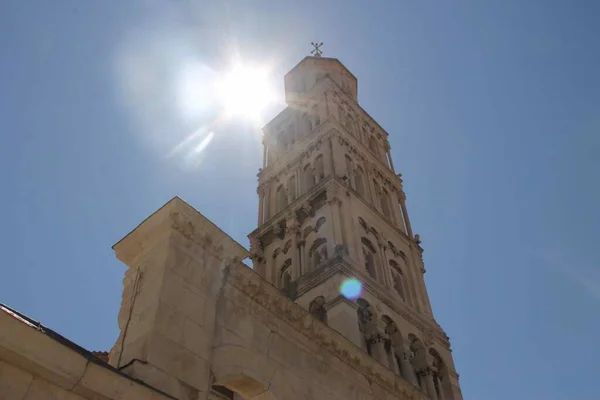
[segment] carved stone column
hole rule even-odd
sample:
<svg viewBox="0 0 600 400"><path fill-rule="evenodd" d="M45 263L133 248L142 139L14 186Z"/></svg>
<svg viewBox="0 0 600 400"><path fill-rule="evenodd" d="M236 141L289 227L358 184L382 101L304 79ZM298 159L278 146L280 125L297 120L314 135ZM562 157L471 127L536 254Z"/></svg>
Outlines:
<svg viewBox="0 0 600 400"><path fill-rule="evenodd" d="M308 260L306 259L305 250L305 241L303 238L299 237L297 248L295 250L298 256L298 260L300 275L301 276L308 272Z"/></svg>
<svg viewBox="0 0 600 400"><path fill-rule="evenodd" d="M383 365L389 367L385 349L385 340L382 334L378 332L374 332L376 333L372 333L365 337L370 347L372 357L379 361Z"/></svg>
<svg viewBox="0 0 600 400"><path fill-rule="evenodd" d="M415 386L418 386L417 378L414 370L410 362L410 353L409 349L404 346L399 347L401 348L395 348L396 356L399 361L400 367L400 372L404 379L408 381Z"/></svg>
<svg viewBox="0 0 600 400"><path fill-rule="evenodd" d="M430 368L427 368L419 372L422 380L423 380L425 384L425 388L427 393L432 400L439 400L435 389L435 385L433 379L432 372Z"/></svg>
<svg viewBox="0 0 600 400"><path fill-rule="evenodd" d="M261 225L264 221L264 209L265 205L264 204L265 200L264 195L264 188L263 190L262 188L257 191L259 196L259 200L258 221L258 225Z"/></svg>
<svg viewBox="0 0 600 400"><path fill-rule="evenodd" d="M328 138L325 142L323 151L324 157L324 169L325 177L331 176L333 173L333 153L332 138Z"/></svg>
<svg viewBox="0 0 600 400"><path fill-rule="evenodd" d="M341 202L338 191L339 188L335 182L332 182L326 189L327 202L329 206L330 210L330 215L333 231L333 241L330 245L331 247L329 250L330 254L334 254L335 246L338 244L344 244L343 239L341 219L340 208Z"/></svg>
<svg viewBox="0 0 600 400"><path fill-rule="evenodd" d="M300 228L297 220L294 217L286 221L287 229L291 242L292 256L292 279L295 281L300 277L301 273L300 262L297 251L300 231Z"/></svg>

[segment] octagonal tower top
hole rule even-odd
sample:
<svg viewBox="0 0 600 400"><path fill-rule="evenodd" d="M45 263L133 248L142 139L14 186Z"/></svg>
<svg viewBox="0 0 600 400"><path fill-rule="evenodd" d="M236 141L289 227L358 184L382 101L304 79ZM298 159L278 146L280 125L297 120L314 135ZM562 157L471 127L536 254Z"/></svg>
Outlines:
<svg viewBox="0 0 600 400"><path fill-rule="evenodd" d="M357 101L357 78L337 59L333 58L323 57L318 53L314 56L307 56L301 61L285 75L284 79L286 102L287 104L298 102L310 97L310 92L313 87L324 78L328 77L338 86L341 91L345 93L355 101Z"/></svg>

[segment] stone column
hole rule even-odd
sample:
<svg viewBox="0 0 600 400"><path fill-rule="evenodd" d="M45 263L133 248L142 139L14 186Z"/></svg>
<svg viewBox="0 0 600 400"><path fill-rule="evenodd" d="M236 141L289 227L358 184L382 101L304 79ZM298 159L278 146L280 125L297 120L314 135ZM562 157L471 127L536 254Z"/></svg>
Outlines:
<svg viewBox="0 0 600 400"><path fill-rule="evenodd" d="M424 382L427 393L432 400L439 400L437 394L433 380L432 372L430 368L426 368L426 369L420 372L421 378Z"/></svg>
<svg viewBox="0 0 600 400"><path fill-rule="evenodd" d="M267 155L268 149L266 145L263 140L263 168L266 168L267 166Z"/></svg>
<svg viewBox="0 0 600 400"><path fill-rule="evenodd" d="M323 143L324 149L323 151L324 155L324 169L325 177L331 176L333 173L333 155L332 138L326 138L324 145Z"/></svg>
<svg viewBox="0 0 600 400"><path fill-rule="evenodd" d="M413 235L408 215L406 207L406 196L405 194L402 190L400 193L399 199L400 197L400 203L405 224L407 232L407 235L412 238L414 236Z"/></svg>
<svg viewBox="0 0 600 400"><path fill-rule="evenodd" d="M388 141L386 140L384 143L384 147L387 158L389 161L389 165L392 171L395 172L395 168L394 167L393 162L390 151L390 146Z"/></svg>
<svg viewBox="0 0 600 400"><path fill-rule="evenodd" d="M308 265L307 264L306 257L304 253L305 241L305 240L301 238L298 242L297 248L295 250L297 254L299 262L297 263L299 264L300 276L301 276L307 272Z"/></svg>
<svg viewBox="0 0 600 400"><path fill-rule="evenodd" d="M410 361L410 352L406 346L402 346L402 347L396 350L396 356L400 361L400 368L401 374L403 378L415 386L418 386L417 378L413 367Z"/></svg>
<svg viewBox="0 0 600 400"><path fill-rule="evenodd" d="M264 221L264 213L263 215L264 207L264 200L265 202L264 195L264 191L262 188L258 190L259 200L258 222L259 227Z"/></svg>
<svg viewBox="0 0 600 400"><path fill-rule="evenodd" d="M301 276L300 262L297 251L300 231L300 228L298 222L295 218L293 218L286 221L287 229L291 242L292 264L292 280L296 280Z"/></svg>
<svg viewBox="0 0 600 400"><path fill-rule="evenodd" d="M338 191L338 187L336 182L332 182L326 189L327 202L329 206L330 210L330 215L333 233L332 237L332 241L330 250L330 254L334 254L334 249L337 244L344 244L342 238L343 238L342 231L342 227L340 219L340 214L339 210L341 202Z"/></svg>
<svg viewBox="0 0 600 400"><path fill-rule="evenodd" d="M386 354L384 343L384 338L382 334L378 332L376 332L366 336L367 343L369 343L371 350L371 354L373 358L380 362L383 366L389 367Z"/></svg>

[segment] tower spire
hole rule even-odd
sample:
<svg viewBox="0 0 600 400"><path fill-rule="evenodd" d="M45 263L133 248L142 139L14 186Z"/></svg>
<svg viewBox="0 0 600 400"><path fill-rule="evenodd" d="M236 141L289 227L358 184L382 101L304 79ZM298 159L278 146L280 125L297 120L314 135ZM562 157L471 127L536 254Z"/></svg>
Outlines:
<svg viewBox="0 0 600 400"><path fill-rule="evenodd" d="M314 55L314 57L321 57L322 53L322 49L321 51L320 48L323 44L323 42L318 43L312 42L311 41L311 45L315 48L309 53L312 55Z"/></svg>

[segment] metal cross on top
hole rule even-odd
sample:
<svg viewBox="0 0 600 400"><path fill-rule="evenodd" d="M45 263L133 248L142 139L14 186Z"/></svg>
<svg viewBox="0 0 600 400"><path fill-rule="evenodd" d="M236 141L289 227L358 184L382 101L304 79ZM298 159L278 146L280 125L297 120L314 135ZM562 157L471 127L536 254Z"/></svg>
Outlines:
<svg viewBox="0 0 600 400"><path fill-rule="evenodd" d="M312 42L311 41L311 45L315 48L309 53L312 55L314 54L315 57L320 57L322 53L322 49L321 51L320 48L323 44L323 42L318 43Z"/></svg>

